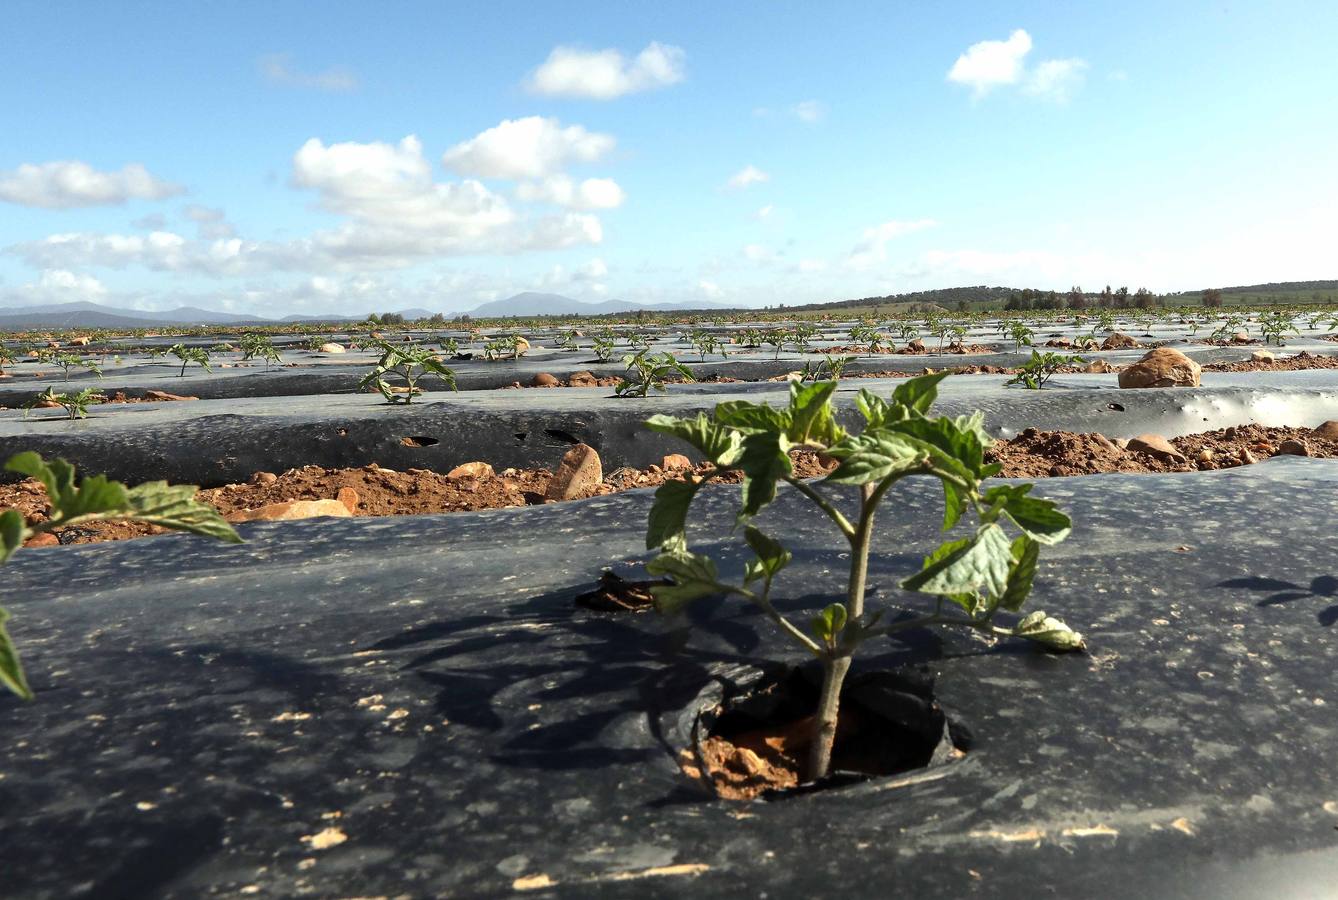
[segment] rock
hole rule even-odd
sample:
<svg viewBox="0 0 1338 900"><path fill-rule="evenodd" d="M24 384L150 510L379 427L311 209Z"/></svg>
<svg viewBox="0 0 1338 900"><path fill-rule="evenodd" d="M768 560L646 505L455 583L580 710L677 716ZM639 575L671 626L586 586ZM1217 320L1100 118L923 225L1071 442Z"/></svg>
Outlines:
<svg viewBox="0 0 1338 900"><path fill-rule="evenodd" d="M1275 360L1275 356L1270 350L1257 350L1252 352L1250 359L1254 362L1272 362Z"/></svg>
<svg viewBox="0 0 1338 900"><path fill-rule="evenodd" d="M1248 332L1242 331L1234 332L1232 339L1233 343L1242 344L1250 343Z"/></svg>
<svg viewBox="0 0 1338 900"><path fill-rule="evenodd" d="M1114 367L1104 359L1091 361L1086 367L1084 371L1090 374L1110 374L1116 371Z"/></svg>
<svg viewBox="0 0 1338 900"><path fill-rule="evenodd" d="M270 521L283 521L303 519L315 517L351 517L352 513L346 505L338 500L321 499L291 501L269 504L254 510L245 510L228 516L230 522Z"/></svg>
<svg viewBox="0 0 1338 900"><path fill-rule="evenodd" d="M1059 337L1046 341L1045 345L1050 347L1065 348L1071 348L1073 344L1072 340L1063 337Z"/></svg>
<svg viewBox="0 0 1338 900"><path fill-rule="evenodd" d="M343 345L333 342L329 342L321 345L319 349L320 352L330 354L341 354L347 352L345 347Z"/></svg>
<svg viewBox="0 0 1338 900"><path fill-rule="evenodd" d="M1252 454L1250 450L1246 448L1241 448L1238 455L1240 462L1247 465L1256 463L1259 460Z"/></svg>
<svg viewBox="0 0 1338 900"><path fill-rule="evenodd" d="M1237 426L1230 426L1223 431L1224 438L1228 440L1235 440L1239 435L1239 430Z"/></svg>
<svg viewBox="0 0 1338 900"><path fill-rule="evenodd" d="M926 348L922 340L917 338L910 341L906 346L906 350L911 353L922 353L926 352Z"/></svg>
<svg viewBox="0 0 1338 900"><path fill-rule="evenodd" d="M568 379L568 384L573 387L593 387L598 386L598 380L594 374L589 371L583 370L571 374Z"/></svg>
<svg viewBox="0 0 1338 900"><path fill-rule="evenodd" d="M1118 332L1113 332L1103 342L1100 349L1105 350L1137 348L1141 346L1135 339L1125 334Z"/></svg>
<svg viewBox="0 0 1338 900"><path fill-rule="evenodd" d="M35 535L27 540L23 546L32 548L36 547L55 546L59 546L59 540L55 534L48 532L44 532Z"/></svg>
<svg viewBox="0 0 1338 900"><path fill-rule="evenodd" d="M692 464L688 457L682 454L675 453L664 456L661 464L661 468L667 471L692 468Z"/></svg>
<svg viewBox="0 0 1338 900"><path fill-rule="evenodd" d="M1121 371L1118 376L1119 388L1137 388L1183 386L1196 386L1200 385L1201 366L1179 351L1165 347L1152 349L1137 362Z"/></svg>
<svg viewBox="0 0 1338 900"><path fill-rule="evenodd" d="M1201 463L1211 463L1215 457L1214 451L1208 448L1204 448L1200 450L1196 456L1196 460Z"/></svg>
<svg viewBox="0 0 1338 900"><path fill-rule="evenodd" d="M261 471L254 473L251 479L251 483L255 485L265 485L277 483L278 476L273 473Z"/></svg>
<svg viewBox="0 0 1338 900"><path fill-rule="evenodd" d="M163 391L150 389L145 391L144 396L146 400L157 401L192 401L200 399L194 396L186 396L178 395Z"/></svg>
<svg viewBox="0 0 1338 900"><path fill-rule="evenodd" d="M1312 433L1317 438L1325 440L1338 442L1338 421L1334 420L1328 420L1315 428Z"/></svg>
<svg viewBox="0 0 1338 900"><path fill-rule="evenodd" d="M531 381L531 387L557 387L562 384L556 377L549 373L545 372L540 372L535 375Z"/></svg>
<svg viewBox="0 0 1338 900"><path fill-rule="evenodd" d="M1308 448L1303 442L1295 439L1288 439L1281 442L1277 451L1281 454L1304 456L1310 456Z"/></svg>
<svg viewBox="0 0 1338 900"><path fill-rule="evenodd" d="M82 336L80 337L75 337L69 341L70 346L84 347L89 345L91 342L91 338L87 336Z"/></svg>
<svg viewBox="0 0 1338 900"><path fill-rule="evenodd" d="M445 476L449 479L460 479L470 477L478 478L493 477L495 473L493 468L488 462L474 461L462 464L454 468Z"/></svg>
<svg viewBox="0 0 1338 900"><path fill-rule="evenodd" d="M1153 433L1146 433L1129 440L1128 446L1129 450L1148 453L1166 461L1175 462L1186 462L1186 457L1178 450L1163 436Z"/></svg>
<svg viewBox="0 0 1338 900"><path fill-rule="evenodd" d="M351 515L356 515L357 509L360 503L360 498L358 492L353 487L342 487L337 493L336 500L343 505Z"/></svg>
<svg viewBox="0 0 1338 900"><path fill-rule="evenodd" d="M1099 433L1094 433L1093 436L1094 441L1109 452L1117 452L1122 449L1105 436Z"/></svg>
<svg viewBox="0 0 1338 900"><path fill-rule="evenodd" d="M546 499L558 501L574 499L592 493L603 482L602 466L598 453L591 447L582 443L571 448L563 457L557 470L550 481L546 493Z"/></svg>
<svg viewBox="0 0 1338 900"><path fill-rule="evenodd" d="M530 349L531 346L529 341L523 337L517 337L516 341L515 354L517 358L522 354Z"/></svg>

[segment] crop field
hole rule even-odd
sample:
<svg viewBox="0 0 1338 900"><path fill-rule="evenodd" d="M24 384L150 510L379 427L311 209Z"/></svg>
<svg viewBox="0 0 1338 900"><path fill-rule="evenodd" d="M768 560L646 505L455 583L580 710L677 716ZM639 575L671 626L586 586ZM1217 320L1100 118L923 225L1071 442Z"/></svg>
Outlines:
<svg viewBox="0 0 1338 900"><path fill-rule="evenodd" d="M1338 468L1338 313L1328 306L1066 311L692 315L6 334L0 344L0 528L5 566L0 673L9 757L0 766L7 858L24 859L23 896L645 896L664 891L820 896L857 889L866 871L826 860L782 872L745 846L802 846L816 824L835 838L893 842L896 850L861 864L931 895L969 895L978 882L1011 897L1042 883L1069 896L1103 896L1115 877L1129 896L1221 896L1284 863L1297 879L1328 879L1338 799L1322 772L1338 723L1329 677L1337 661L1338 585L1330 563Z"/></svg>

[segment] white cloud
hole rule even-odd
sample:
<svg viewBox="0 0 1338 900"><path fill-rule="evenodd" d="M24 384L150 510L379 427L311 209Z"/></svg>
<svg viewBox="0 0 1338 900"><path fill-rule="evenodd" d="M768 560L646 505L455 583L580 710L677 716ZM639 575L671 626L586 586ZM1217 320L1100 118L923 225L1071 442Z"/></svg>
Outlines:
<svg viewBox="0 0 1338 900"><path fill-rule="evenodd" d="M596 162L612 150L616 142L612 135L590 132L578 125L563 127L556 118L532 117L504 121L469 140L456 145L443 154L443 165L462 174L486 178L517 179L539 179L561 171L571 164Z"/></svg>
<svg viewBox="0 0 1338 900"><path fill-rule="evenodd" d="M0 307L63 303L82 301L98 301L104 299L108 292L104 284L95 277L60 269L48 269L42 271L37 280L10 288L0 288Z"/></svg>
<svg viewBox="0 0 1338 900"><path fill-rule="evenodd" d="M752 185L769 181L770 175L754 166L749 164L728 179L727 187L734 190L742 190Z"/></svg>
<svg viewBox="0 0 1338 900"><path fill-rule="evenodd" d="M811 124L821 121L827 115L827 107L818 100L805 100L794 105L791 109L792 114L801 121Z"/></svg>
<svg viewBox="0 0 1338 900"><path fill-rule="evenodd" d="M747 244L742 249L742 253L745 258L753 262L763 263L768 262L776 258L776 253L771 249L759 244Z"/></svg>
<svg viewBox="0 0 1338 900"><path fill-rule="evenodd" d="M716 282L709 280L703 279L698 282L698 290L706 297L710 299L718 299L724 296L725 292Z"/></svg>
<svg viewBox="0 0 1338 900"><path fill-rule="evenodd" d="M947 76L949 81L971 86L977 96L983 96L997 86L1017 83L1022 76L1024 59L1032 47L1032 41L1026 30L1016 29L1006 41L988 40L974 44L958 57Z"/></svg>
<svg viewBox="0 0 1338 900"><path fill-rule="evenodd" d="M1025 60L1032 48L1032 39L1024 29L1016 29L1006 41L993 40L976 43L957 59L947 76L947 80L971 87L975 97L980 98L999 86L1018 85L1024 94L1061 103L1067 102L1083 85L1088 63L1080 58L1046 59L1028 71Z"/></svg>
<svg viewBox="0 0 1338 900"><path fill-rule="evenodd" d="M224 211L197 204L192 204L185 207L182 211L183 215L197 225L198 236L202 239L209 240L232 238L236 236L236 229L226 218ZM158 230L163 230L161 225Z"/></svg>
<svg viewBox="0 0 1338 900"><path fill-rule="evenodd" d="M767 204L760 208L754 213L754 217L760 220L767 220L775 211L773 204Z"/></svg>
<svg viewBox="0 0 1338 900"><path fill-rule="evenodd" d="M295 68L288 54L271 54L260 58L258 66L263 76L273 84L337 92L345 92L355 90L359 84L357 76L348 69L341 67L333 67L320 72L311 73L303 72Z"/></svg>
<svg viewBox="0 0 1338 900"><path fill-rule="evenodd" d="M1083 85L1088 64L1081 58L1046 60L1029 73L1022 87L1024 93L1061 103L1067 102Z"/></svg>
<svg viewBox="0 0 1338 900"><path fill-rule="evenodd" d="M893 220L865 229L861 239L847 256L846 263L849 267L856 269L865 269L887 260L887 244L894 239L938 225L932 218L907 221Z"/></svg>
<svg viewBox="0 0 1338 900"><path fill-rule="evenodd" d="M534 93L547 96L609 100L633 93L668 86L683 81L685 53L681 48L652 42L634 58L629 60L618 49L592 50L563 46L555 47L545 62L527 78L527 88Z"/></svg>
<svg viewBox="0 0 1338 900"><path fill-rule="evenodd" d="M100 171L81 161L68 160L34 164L23 164L14 170L0 173L0 200L25 206L58 209L122 204L131 199L157 200L182 193L185 188L157 179L140 164L128 164L118 171Z"/></svg>
<svg viewBox="0 0 1338 900"><path fill-rule="evenodd" d="M611 209L619 206L625 201L625 193L615 181L605 178L592 178L577 182L565 175L555 175L538 182L526 182L517 186L517 197L523 200L545 202L580 210Z"/></svg>

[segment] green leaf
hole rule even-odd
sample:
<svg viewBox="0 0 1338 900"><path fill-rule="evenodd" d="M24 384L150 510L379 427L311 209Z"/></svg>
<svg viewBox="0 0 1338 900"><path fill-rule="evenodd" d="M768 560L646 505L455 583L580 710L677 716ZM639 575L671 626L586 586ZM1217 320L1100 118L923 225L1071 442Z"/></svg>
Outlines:
<svg viewBox="0 0 1338 900"><path fill-rule="evenodd" d="M25 700L31 700L33 696L24 674L16 648L5 626L10 614L0 607L0 684Z"/></svg>
<svg viewBox="0 0 1338 900"><path fill-rule="evenodd" d="M669 614L677 612L696 599L720 593L724 589L717 581L717 568L709 557L692 553L684 549L664 553L647 563L646 568L649 574L671 578L674 583L669 585L657 585L650 588L658 610L662 613Z"/></svg>
<svg viewBox="0 0 1338 900"><path fill-rule="evenodd" d="M1004 505L1004 511L1015 524L1035 540L1048 545L1056 544L1062 541L1069 535L1072 525L1070 518L1060 510L1052 501L1026 496L1013 496Z"/></svg>
<svg viewBox="0 0 1338 900"><path fill-rule="evenodd" d="M1035 577L1039 555L1039 543L1028 536L1024 535L1014 540L1011 547L1012 561L1010 565L1006 588L999 598L997 605L1008 611L1015 612L1022 608L1031 590Z"/></svg>
<svg viewBox="0 0 1338 900"><path fill-rule="evenodd" d="M788 442L783 433L758 432L745 435L737 465L744 473L741 516L746 517L753 516L776 497L777 481L791 474L793 469L788 453Z"/></svg>
<svg viewBox="0 0 1338 900"><path fill-rule="evenodd" d="M755 566L750 565L745 581L750 582L759 578L764 578L769 581L784 568L792 560L792 554L778 542L766 535L754 526L750 525L745 528L745 540L753 550L757 557Z"/></svg>
<svg viewBox="0 0 1338 900"><path fill-rule="evenodd" d="M944 496L944 522L942 530L947 531L960 521L964 507L964 501L960 491L954 483L945 479L941 479Z"/></svg>
<svg viewBox="0 0 1338 900"><path fill-rule="evenodd" d="M827 449L829 454L841 462L824 480L839 484L863 484L880 481L891 476L911 471L922 466L928 457L925 445L886 428L872 428L859 435L849 436Z"/></svg>
<svg viewBox="0 0 1338 900"><path fill-rule="evenodd" d="M837 386L836 381L825 381L803 384L797 381L790 381L790 411L791 420L787 435L793 443L803 444L811 439L825 445L840 439L842 430L835 422L830 399Z"/></svg>
<svg viewBox="0 0 1338 900"><path fill-rule="evenodd" d="M1086 646L1082 635L1074 631L1062 621L1048 616L1042 611L1035 611L1018 622L1013 631L1014 635L1040 644L1050 649L1058 651L1084 650Z"/></svg>
<svg viewBox="0 0 1338 900"><path fill-rule="evenodd" d="M4 562L24 543L22 542L30 535L22 515L17 509L6 509L0 516L0 563Z"/></svg>
<svg viewBox="0 0 1338 900"><path fill-rule="evenodd" d="M924 558L922 565L922 571L935 565L944 559L964 548L969 547L972 543L973 539L969 537L945 542ZM968 613L974 616L983 603L979 594L973 591L965 591L941 595L950 601L958 605Z"/></svg>
<svg viewBox="0 0 1338 900"><path fill-rule="evenodd" d="M937 397L937 386L950 372L944 371L913 378L903 382L897 386L892 395L892 404L906 407L922 415L926 415Z"/></svg>
<svg viewBox="0 0 1338 900"><path fill-rule="evenodd" d="M686 547L686 518L691 504L700 486L698 482L675 480L668 480L656 490L648 521L646 540L646 549L655 549L669 546Z"/></svg>
<svg viewBox="0 0 1338 900"><path fill-rule="evenodd" d="M867 389L861 388L856 397L856 406L864 417L869 428L875 428L882 425L890 419L890 408L888 403Z"/></svg>
<svg viewBox="0 0 1338 900"><path fill-rule="evenodd" d="M746 435L752 433L788 433L791 421L791 413L787 410L777 410L765 404L758 404L745 401L727 401L717 404L714 414L717 423L741 431Z"/></svg>
<svg viewBox="0 0 1338 900"><path fill-rule="evenodd" d="M965 546L960 546L928 565L920 572L903 581L902 585L905 589L940 595L951 595L970 592L980 592L999 597L1005 592L1012 555L1011 545L1000 526L990 523L980 527Z"/></svg>
<svg viewBox="0 0 1338 900"><path fill-rule="evenodd" d="M735 463L741 450L741 435L711 420L703 413L699 413L695 419L678 418L665 415L653 415L645 424L651 430L677 437L690 444L717 466L728 467Z"/></svg>
<svg viewBox="0 0 1338 900"><path fill-rule="evenodd" d="M961 427L957 421L944 417L936 419L914 418L889 424L887 428L923 442L930 448L930 454L937 467L968 481L978 481L984 462L985 446L968 418L966 428Z"/></svg>
<svg viewBox="0 0 1338 900"><path fill-rule="evenodd" d="M826 607L816 616L811 619L811 629L815 636L822 642L830 646L834 645L839 634L846 626L848 619L847 609L843 604L835 603Z"/></svg>
<svg viewBox="0 0 1338 900"><path fill-rule="evenodd" d="M131 518L175 530L185 531L214 538L231 543L241 543L242 539L214 508L194 499L197 489L194 485L170 485L163 480L139 485L126 492L125 515Z"/></svg>

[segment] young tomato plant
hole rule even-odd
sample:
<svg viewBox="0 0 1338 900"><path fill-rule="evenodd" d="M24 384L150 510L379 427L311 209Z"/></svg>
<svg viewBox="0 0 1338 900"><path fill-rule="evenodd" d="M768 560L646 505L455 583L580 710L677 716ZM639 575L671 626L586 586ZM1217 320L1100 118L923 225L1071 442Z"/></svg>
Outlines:
<svg viewBox="0 0 1338 900"><path fill-rule="evenodd" d="M84 477L76 486L74 467L59 458L48 464L37 453L25 452L11 456L4 469L39 480L45 489L51 510L46 521L29 525L18 509L0 511L0 563L5 563L30 537L68 526L96 520L132 519L172 529L191 532L238 544L242 539L214 508L195 500L196 487L191 485L171 486L162 481L143 484L133 488L101 476ZM0 685L25 699L33 698L16 650L5 626L8 613L0 607Z"/></svg>
<svg viewBox="0 0 1338 900"><path fill-rule="evenodd" d="M1050 352L1041 353L1033 349L1031 359L1021 367L1020 371L1005 384L1020 384L1030 390L1040 390L1062 367L1084 363L1083 359L1077 355L1069 355Z"/></svg>
<svg viewBox="0 0 1338 900"><path fill-rule="evenodd" d="M1008 483L985 487L984 480L998 473L999 465L984 462L990 439L983 430L981 413L955 418L927 416L944 372L912 379L898 386L888 401L862 389L856 402L866 424L861 434L850 434L837 424L831 401L836 382L790 383L790 405L783 410L739 400L718 404L711 418L702 413L692 420L656 415L647 422L649 428L684 439L715 465L715 471L692 481L667 481L657 492L649 517L647 547L660 553L646 565L651 574L668 577L672 583L653 589L658 610L672 614L698 598L732 593L757 605L790 639L822 662L823 682L809 750L806 778L814 781L828 772L836 729L841 687L858 647L874 637L925 626L957 626L999 637L1020 637L1059 651L1083 649L1083 638L1060 621L1035 611L1009 626L996 623L997 613L1020 613L1033 584L1040 545L1058 543L1069 534L1071 522L1052 502L1029 496L1032 485ZM948 539L924 559L921 570L900 582L903 588L933 596L933 611L880 624L882 613L865 611L865 592L876 510L899 480L912 475L929 475L941 481L945 502L944 531L955 527L970 511L976 522L966 537ZM773 582L791 560L791 553L751 522L775 497L780 481L791 486L827 516L850 546L850 564L843 600L821 610L804 630L780 612L772 602ZM746 563L742 585L723 581L713 559L690 550L685 530L690 506L702 483L731 469L743 473L739 521L755 558ZM817 450L839 461L837 467L817 485L796 478L788 450L799 447ZM858 497L852 519L828 495L830 488L853 488ZM1010 539L1004 527L1009 522L1020 534Z"/></svg>
<svg viewBox="0 0 1338 900"><path fill-rule="evenodd" d="M456 390L456 383L453 371L447 367L430 351L412 346L394 345L379 339L375 344L382 352L381 357L359 384L360 388L375 387L389 403L411 403L414 395L420 391L415 385L425 375L435 375L452 390ZM386 379L393 374L405 383L397 389Z"/></svg>
<svg viewBox="0 0 1338 900"><path fill-rule="evenodd" d="M103 402L105 398L93 388L86 388L75 394L57 393L52 386L23 405L25 419L33 409L53 403L64 409L70 420L87 417L87 409L89 405Z"/></svg>
<svg viewBox="0 0 1338 900"><path fill-rule="evenodd" d="M193 362L204 368L208 373L212 371L209 365L210 353L205 347L189 347L179 343L170 347L167 352L176 357L181 363L181 369L178 376L183 378L188 364Z"/></svg>
<svg viewBox="0 0 1338 900"><path fill-rule="evenodd" d="M255 358L262 358L265 362L266 370L270 367L271 363L281 363L280 353L268 336L255 333L248 333L243 335L239 343L243 361L248 361Z"/></svg>
<svg viewBox="0 0 1338 900"><path fill-rule="evenodd" d="M53 365L61 369L64 381L68 382L71 369L82 366L101 378L102 370L93 359L84 359L76 355L47 348L43 348L39 353L38 358L40 362Z"/></svg>
<svg viewBox="0 0 1338 900"><path fill-rule="evenodd" d="M670 353L649 354L643 350L633 355L629 354L622 358L630 374L634 374L635 380L626 376L615 388L615 393L621 397L645 397L651 389L663 392L667 391L664 379L676 376L690 382L695 380L690 370Z"/></svg>

